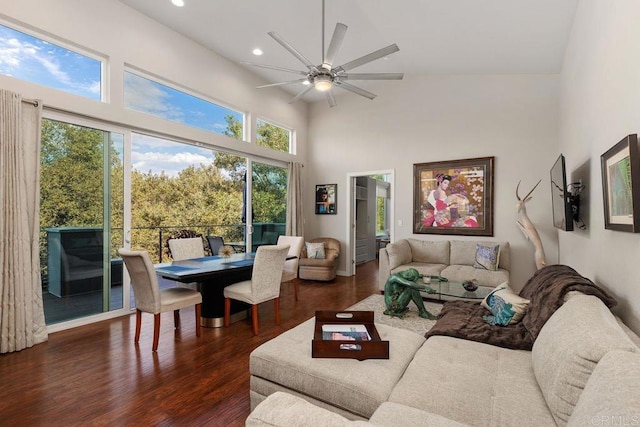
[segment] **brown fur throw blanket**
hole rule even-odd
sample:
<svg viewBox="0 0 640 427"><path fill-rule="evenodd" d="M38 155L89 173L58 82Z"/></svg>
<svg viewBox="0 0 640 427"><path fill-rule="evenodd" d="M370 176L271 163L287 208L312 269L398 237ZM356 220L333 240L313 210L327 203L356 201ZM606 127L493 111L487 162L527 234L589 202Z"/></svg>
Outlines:
<svg viewBox="0 0 640 427"><path fill-rule="evenodd" d="M616 305L615 299L588 279L580 275L573 269L565 265L550 265L538 270L527 282L518 295L531 301L524 316L520 322L513 325L503 326L493 326L484 321L482 317L488 313L487 309L481 306L478 301L450 301L445 303L435 325L425 334L426 338L436 335L443 335L496 345L501 347L515 349L530 350L542 327L555 311L563 304L565 295L571 291L578 291L588 295L593 295L599 298L610 308Z"/></svg>

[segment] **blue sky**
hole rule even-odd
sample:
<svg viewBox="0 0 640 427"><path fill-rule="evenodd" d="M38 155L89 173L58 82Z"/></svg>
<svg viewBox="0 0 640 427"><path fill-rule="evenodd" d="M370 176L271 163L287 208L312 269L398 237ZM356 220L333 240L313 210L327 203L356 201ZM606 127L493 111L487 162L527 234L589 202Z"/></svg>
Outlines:
<svg viewBox="0 0 640 427"><path fill-rule="evenodd" d="M98 101L101 101L101 62L4 26L0 25L0 74L6 75L40 84ZM242 121L242 114L131 73L127 72L125 76L125 108L131 109L220 134L224 133L227 127L224 117L230 114ZM139 134L132 134L132 163L134 168L142 172L160 173L164 171L168 176L175 176L181 170L191 165L210 164L213 160L213 152L209 150Z"/></svg>
<svg viewBox="0 0 640 427"><path fill-rule="evenodd" d="M55 45L0 25L0 73L25 80L34 82L95 100L100 100L100 85L101 65L99 61L85 56L80 55Z"/></svg>

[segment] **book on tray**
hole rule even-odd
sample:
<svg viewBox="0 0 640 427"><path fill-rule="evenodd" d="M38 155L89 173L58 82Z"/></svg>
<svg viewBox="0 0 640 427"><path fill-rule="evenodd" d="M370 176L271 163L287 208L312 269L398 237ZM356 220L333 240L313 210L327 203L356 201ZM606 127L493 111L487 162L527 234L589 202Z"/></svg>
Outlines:
<svg viewBox="0 0 640 427"><path fill-rule="evenodd" d="M365 325L363 324L324 324L322 327L322 340L335 340L358 341L367 341L371 340L371 336L369 334Z"/></svg>

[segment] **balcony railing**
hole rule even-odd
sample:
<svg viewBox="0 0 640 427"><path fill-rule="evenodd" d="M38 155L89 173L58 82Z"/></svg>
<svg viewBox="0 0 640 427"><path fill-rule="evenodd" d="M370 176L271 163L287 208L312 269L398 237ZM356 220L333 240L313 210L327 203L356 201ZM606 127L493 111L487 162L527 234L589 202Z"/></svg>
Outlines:
<svg viewBox="0 0 640 427"><path fill-rule="evenodd" d="M146 250L158 262L167 262L171 260L166 249L166 239L175 231L186 229L202 234L204 238L209 235L223 236L225 243L233 243L235 247L242 246L246 242L245 235L245 224L220 225L199 225L189 224L184 225L136 227L131 228L131 247L137 250ZM40 249L41 269L43 288L48 282L48 265L59 265L61 260L51 260L50 256L62 257L61 247L56 250L49 249L51 238L48 234L65 232L91 231L93 238L91 243L80 241L73 244L77 254L83 255L83 245L91 245L98 248L102 246L102 227L81 227L42 228L40 234ZM279 235L283 235L285 231L285 223L254 223L253 226L251 251L255 251L260 245L275 244ZM115 260L120 260L117 251L122 246L124 241L122 228L112 228L111 235L110 255L113 264ZM101 256L96 260L101 264Z"/></svg>

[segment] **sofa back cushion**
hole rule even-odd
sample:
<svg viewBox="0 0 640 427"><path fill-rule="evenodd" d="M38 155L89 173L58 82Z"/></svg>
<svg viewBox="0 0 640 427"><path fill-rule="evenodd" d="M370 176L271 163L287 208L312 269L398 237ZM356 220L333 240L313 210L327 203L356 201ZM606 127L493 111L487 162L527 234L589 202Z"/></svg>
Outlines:
<svg viewBox="0 0 640 427"><path fill-rule="evenodd" d="M450 265L466 265L473 266L476 260L476 255L477 245L492 246L499 243L500 245L499 261L498 268L501 269L510 270L510 247L509 242L498 242L470 240L469 241L453 240L450 243Z"/></svg>
<svg viewBox="0 0 640 427"><path fill-rule="evenodd" d="M392 270L402 265L410 263L412 260L412 254L410 246L406 239L401 239L397 241L389 244L386 247L389 258L389 268Z"/></svg>
<svg viewBox="0 0 640 427"><path fill-rule="evenodd" d="M558 425L566 425L596 365L607 352L617 349L634 352L637 348L619 326L613 315L599 298L586 295L576 295L563 304L549 319L542 328L533 346L532 353L532 363L535 376L549 408Z"/></svg>
<svg viewBox="0 0 640 427"><path fill-rule="evenodd" d="M589 379L568 423L568 426L605 425L640 425L640 354L626 351L616 350L608 353L600 360Z"/></svg>
<svg viewBox="0 0 640 427"><path fill-rule="evenodd" d="M411 249L412 262L420 262L434 264L449 264L450 254L450 245L449 241L426 241L412 238L407 240Z"/></svg>

